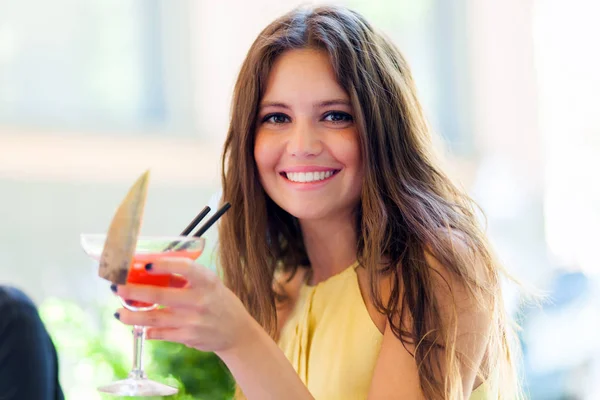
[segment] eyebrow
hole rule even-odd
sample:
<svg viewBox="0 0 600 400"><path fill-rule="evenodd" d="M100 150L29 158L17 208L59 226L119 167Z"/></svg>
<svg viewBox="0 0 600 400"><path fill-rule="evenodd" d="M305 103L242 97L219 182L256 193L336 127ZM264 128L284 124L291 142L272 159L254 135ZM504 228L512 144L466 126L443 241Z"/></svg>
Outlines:
<svg viewBox="0 0 600 400"><path fill-rule="evenodd" d="M340 105L351 106L350 101L345 99L334 99L330 100L326 100L315 104L314 103L313 108L319 108L336 105ZM280 102L272 102L269 101L261 103L259 108L262 109L268 107L275 107L287 109L291 109L290 105Z"/></svg>

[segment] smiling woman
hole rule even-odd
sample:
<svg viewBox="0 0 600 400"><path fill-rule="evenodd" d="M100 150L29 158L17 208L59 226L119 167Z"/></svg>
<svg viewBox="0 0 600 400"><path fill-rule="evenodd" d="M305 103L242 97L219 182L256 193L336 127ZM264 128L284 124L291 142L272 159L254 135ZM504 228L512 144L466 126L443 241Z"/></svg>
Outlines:
<svg viewBox="0 0 600 400"><path fill-rule="evenodd" d="M219 261L225 284L206 268L194 266L189 260L164 259L152 264L155 273L181 273L191 283L184 288L157 288L132 285L117 288L117 293L130 299L162 303L167 307L137 315L122 309L118 314L124 323L150 326L149 338L179 342L201 350L213 351L224 361L247 399L281 398L292 399L418 399L439 400L519 398L514 365L515 352L511 345L512 332L505 312L500 284L503 272L479 226L471 200L442 172L433 155L430 132L419 102L408 64L396 47L357 13L342 7L298 8L271 23L258 35L243 64L233 94L233 110L223 155L223 199L233 206L219 226Z"/></svg>
<svg viewBox="0 0 600 400"><path fill-rule="evenodd" d="M326 51L306 49L285 53L275 61L261 102L254 149L254 156L263 188L272 200L297 218L318 219L333 213L351 214L358 203L363 179L359 139L349 98L345 91L337 82Z"/></svg>

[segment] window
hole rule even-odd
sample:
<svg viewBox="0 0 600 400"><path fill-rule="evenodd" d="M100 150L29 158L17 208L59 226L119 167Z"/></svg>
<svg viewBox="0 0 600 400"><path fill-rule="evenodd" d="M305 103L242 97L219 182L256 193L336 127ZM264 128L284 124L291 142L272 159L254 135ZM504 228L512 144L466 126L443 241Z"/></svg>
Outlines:
<svg viewBox="0 0 600 400"><path fill-rule="evenodd" d="M188 1L166 2L155 0L88 0L84 2L69 0L54 0L50 2L21 0L2 3L0 13L0 125L22 128L40 128L65 131L90 132L189 132L193 129L187 40L189 40Z"/></svg>

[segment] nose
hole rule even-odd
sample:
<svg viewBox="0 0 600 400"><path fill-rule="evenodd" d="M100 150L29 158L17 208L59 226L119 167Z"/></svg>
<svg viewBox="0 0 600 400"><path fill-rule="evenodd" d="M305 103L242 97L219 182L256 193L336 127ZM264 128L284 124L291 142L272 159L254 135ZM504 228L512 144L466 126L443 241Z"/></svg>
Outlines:
<svg viewBox="0 0 600 400"><path fill-rule="evenodd" d="M293 127L290 133L289 140L287 144L287 150L289 154L295 157L310 157L319 155L324 148L318 133L310 123L302 123L296 122Z"/></svg>

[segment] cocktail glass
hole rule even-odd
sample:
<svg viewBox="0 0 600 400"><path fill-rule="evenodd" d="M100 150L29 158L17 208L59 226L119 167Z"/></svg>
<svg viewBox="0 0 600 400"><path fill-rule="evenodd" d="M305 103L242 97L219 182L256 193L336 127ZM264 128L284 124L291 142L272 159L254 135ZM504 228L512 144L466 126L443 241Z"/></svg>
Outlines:
<svg viewBox="0 0 600 400"><path fill-rule="evenodd" d="M204 238L178 236L166 237L138 237L135 252L129 271L127 283L132 283L164 287L175 286L180 287L186 284L185 279L179 275L150 273L146 271L145 265L163 257L175 257L196 260L201 254L204 248L205 242ZM145 335L145 326L133 326L133 332L134 348L132 369L126 379L116 381L98 388L102 392L120 396L166 396L176 394L179 389L148 379L143 369L143 351ZM106 235L100 234L81 234L81 244L85 252L93 259L99 260L103 250ZM157 308L159 304L151 304L133 300L119 298L122 304L126 309L137 312L149 311Z"/></svg>

